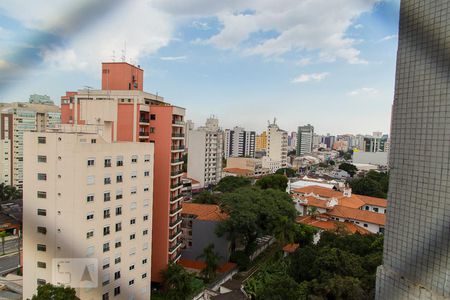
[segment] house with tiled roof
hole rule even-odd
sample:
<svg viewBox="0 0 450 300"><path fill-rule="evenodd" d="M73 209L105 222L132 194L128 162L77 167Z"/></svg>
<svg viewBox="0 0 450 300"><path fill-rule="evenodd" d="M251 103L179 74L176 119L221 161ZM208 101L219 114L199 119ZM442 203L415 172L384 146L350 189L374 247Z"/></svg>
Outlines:
<svg viewBox="0 0 450 300"><path fill-rule="evenodd" d="M218 253L220 258L218 263L222 264L228 262L230 254L230 242L225 237L218 237L215 232L218 223L228 218L228 215L221 211L220 207L218 205L208 204L203 204L184 202L181 214L182 218L182 231L181 235L182 239L182 251L181 258L185 261L203 261L198 257L202 255L204 249L210 244L214 244L214 251Z"/></svg>
<svg viewBox="0 0 450 300"><path fill-rule="evenodd" d="M341 192L336 190L318 186L308 186L292 190L292 197L297 210L300 216L313 216L316 222L312 222L309 218L300 219L299 223L307 224L321 229L328 230L335 227L334 222L344 222L353 224L362 228L372 233L383 233L385 224L385 215L387 204L387 200L385 199L360 195L352 194L351 188L347 187ZM352 226L347 226L352 233Z"/></svg>

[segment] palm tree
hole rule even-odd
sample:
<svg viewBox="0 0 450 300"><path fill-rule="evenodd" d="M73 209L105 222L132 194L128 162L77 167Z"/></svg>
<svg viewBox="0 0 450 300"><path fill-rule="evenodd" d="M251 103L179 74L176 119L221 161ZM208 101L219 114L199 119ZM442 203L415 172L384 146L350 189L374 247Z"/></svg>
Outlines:
<svg viewBox="0 0 450 300"><path fill-rule="evenodd" d="M201 271L201 273L204 277L206 281L210 281L211 280L215 277L217 269L218 269L220 256L214 250L214 244L210 243L207 247L204 248L203 253L199 256L196 258L203 258L206 264L205 268Z"/></svg>
<svg viewBox="0 0 450 300"><path fill-rule="evenodd" d="M22 199L22 194L21 190L17 189L16 187L7 185L3 183L1 183L0 186L0 203Z"/></svg>
<svg viewBox="0 0 450 300"><path fill-rule="evenodd" d="M290 243L294 240L295 232L295 223L287 217L285 216L281 216L278 221L274 229L273 233L279 244L282 248L286 243Z"/></svg>
<svg viewBox="0 0 450 300"><path fill-rule="evenodd" d="M6 254L5 253L5 239L8 235L6 231L1 231L0 233L0 237L2 245L2 255Z"/></svg>
<svg viewBox="0 0 450 300"><path fill-rule="evenodd" d="M190 295L194 292L194 288L192 284L193 277L181 266L175 263L170 262L167 269L160 271L163 279L163 291L167 299L182 300L188 299Z"/></svg>

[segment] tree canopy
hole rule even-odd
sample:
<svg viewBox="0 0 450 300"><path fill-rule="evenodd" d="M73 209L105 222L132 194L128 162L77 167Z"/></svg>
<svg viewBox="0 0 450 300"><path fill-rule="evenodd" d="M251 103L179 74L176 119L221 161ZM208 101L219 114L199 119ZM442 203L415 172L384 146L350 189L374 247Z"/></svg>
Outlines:
<svg viewBox="0 0 450 300"><path fill-rule="evenodd" d="M279 169L274 173L276 174L285 175L285 173L288 178L292 177L295 177L296 173L296 171L294 169L290 168L281 168Z"/></svg>
<svg viewBox="0 0 450 300"><path fill-rule="evenodd" d="M352 178L355 175L358 170L356 166L352 164L344 162L339 165L339 169L346 171Z"/></svg>
<svg viewBox="0 0 450 300"><path fill-rule="evenodd" d="M256 186L260 187L262 189L274 189L282 191L286 191L287 186L288 182L288 178L286 176L279 174L270 174L272 175L267 175L261 178L256 181Z"/></svg>
<svg viewBox="0 0 450 300"><path fill-rule="evenodd" d="M5 202L13 201L22 199L22 191L13 186L7 185L4 183L0 183L0 203Z"/></svg>
<svg viewBox="0 0 450 300"><path fill-rule="evenodd" d="M32 296L32 300L46 300L50 299L55 300L79 300L79 299L76 295L76 290L70 287L61 286L57 286L47 283L48 284L41 285L37 287L37 294Z"/></svg>
<svg viewBox="0 0 450 300"><path fill-rule="evenodd" d="M224 193L227 192L232 192L239 188L252 185L250 179L240 176L227 176L223 178L219 181L219 182L215 188L216 190Z"/></svg>
<svg viewBox="0 0 450 300"><path fill-rule="evenodd" d="M205 267L201 272L201 273L207 282L208 282L215 278L216 272L219 267L219 263L220 257L218 253L214 251L214 244L210 243L212 244L210 244L204 248L203 253L197 258L202 258L205 262L206 266Z"/></svg>
<svg viewBox="0 0 450 300"><path fill-rule="evenodd" d="M187 272L182 266L172 262L170 262L167 268L161 271L161 273L163 280L163 284L162 297L166 299L175 300L182 300L191 299L191 295L192 297L198 289L198 280L192 275Z"/></svg>
<svg viewBox="0 0 450 300"><path fill-rule="evenodd" d="M370 196L382 198L386 198L388 190L389 182L389 174L384 172L379 172L371 170L363 177L359 178L355 178L348 181L353 193L357 194Z"/></svg>

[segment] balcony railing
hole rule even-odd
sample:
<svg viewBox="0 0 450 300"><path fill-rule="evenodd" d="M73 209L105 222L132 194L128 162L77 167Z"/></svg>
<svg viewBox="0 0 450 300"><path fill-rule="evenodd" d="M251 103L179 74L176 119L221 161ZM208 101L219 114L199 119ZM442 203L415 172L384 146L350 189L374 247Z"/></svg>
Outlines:
<svg viewBox="0 0 450 300"><path fill-rule="evenodd" d="M181 159L173 159L172 158L171 163L176 163L183 162L183 160Z"/></svg>
<svg viewBox="0 0 450 300"><path fill-rule="evenodd" d="M170 209L170 214L174 214L178 212L182 209L182 206L177 207L172 209Z"/></svg>
<svg viewBox="0 0 450 300"><path fill-rule="evenodd" d="M171 221L170 221L169 225L170 227L174 227L180 223L182 222L182 218L180 217L176 218L175 220Z"/></svg>
<svg viewBox="0 0 450 300"><path fill-rule="evenodd" d="M179 183L173 184L169 187L172 189L175 189L183 185L180 181Z"/></svg>
<svg viewBox="0 0 450 300"><path fill-rule="evenodd" d="M186 148L182 145L180 146L172 146L171 149L174 150L183 150Z"/></svg>
<svg viewBox="0 0 450 300"><path fill-rule="evenodd" d="M176 196L171 196L170 198L170 202L174 202L175 201L180 200L186 195L181 193Z"/></svg>
<svg viewBox="0 0 450 300"><path fill-rule="evenodd" d="M174 120L173 119L172 124L180 125L184 125L185 124L184 121Z"/></svg>
<svg viewBox="0 0 450 300"><path fill-rule="evenodd" d="M140 120L138 120L142 123L149 123L150 120L145 118L140 118Z"/></svg>
<svg viewBox="0 0 450 300"><path fill-rule="evenodd" d="M139 132L139 136L149 136L149 132Z"/></svg>
<svg viewBox="0 0 450 300"><path fill-rule="evenodd" d="M179 175L183 173L183 170L179 170L177 171L171 172L171 176L175 176Z"/></svg>
<svg viewBox="0 0 450 300"><path fill-rule="evenodd" d="M178 247L180 247L182 243L181 240L179 240L175 242L174 245L170 246L169 248L169 252L171 253L175 251Z"/></svg>
<svg viewBox="0 0 450 300"><path fill-rule="evenodd" d="M183 137L186 136L182 133L172 133L172 137Z"/></svg>
<svg viewBox="0 0 450 300"><path fill-rule="evenodd" d="M173 239L181 233L183 231L180 229L175 232L171 232L173 233L169 234L169 239L171 240Z"/></svg>

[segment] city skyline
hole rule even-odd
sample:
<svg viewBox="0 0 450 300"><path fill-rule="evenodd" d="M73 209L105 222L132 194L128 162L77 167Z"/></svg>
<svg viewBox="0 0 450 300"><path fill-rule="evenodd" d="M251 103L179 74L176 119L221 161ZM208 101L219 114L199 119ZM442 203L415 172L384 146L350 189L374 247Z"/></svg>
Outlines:
<svg viewBox="0 0 450 300"><path fill-rule="evenodd" d="M187 118L199 124L213 113L222 121L222 128L232 128L238 125L250 130L263 131L268 120L278 116L280 128L295 131L297 126L309 123L314 125L318 133L334 133L337 122L343 133L369 133L373 131L389 132L390 114L393 95L395 56L397 42L398 0L370 1L343 1L288 2L275 6L268 2L237 2L223 6L200 1L183 4L155 1L151 3L137 1L134 5L122 4L107 8L102 14L84 2L75 7L60 1L62 15L54 16L55 7L48 8L37 3L33 14L23 14L23 1L6 1L0 4L0 27L1 37L0 68L9 78L0 78L0 102L25 101L30 93L49 94L58 105L60 98L68 88L100 87L99 62L112 60L115 49L115 61L120 61L124 48L127 59L147 70L145 90L165 96L168 101L175 101L187 109ZM318 21L328 18L308 18L319 10L322 14L330 14L328 22ZM89 24L89 32L70 24L82 20ZM70 20L64 29L55 30L66 17ZM91 18L79 14L91 9ZM130 20L139 20L130 32ZM124 19L117 22L117 16L125 11ZM143 14L150 20L140 20ZM302 26L311 29L302 32Z"/></svg>

